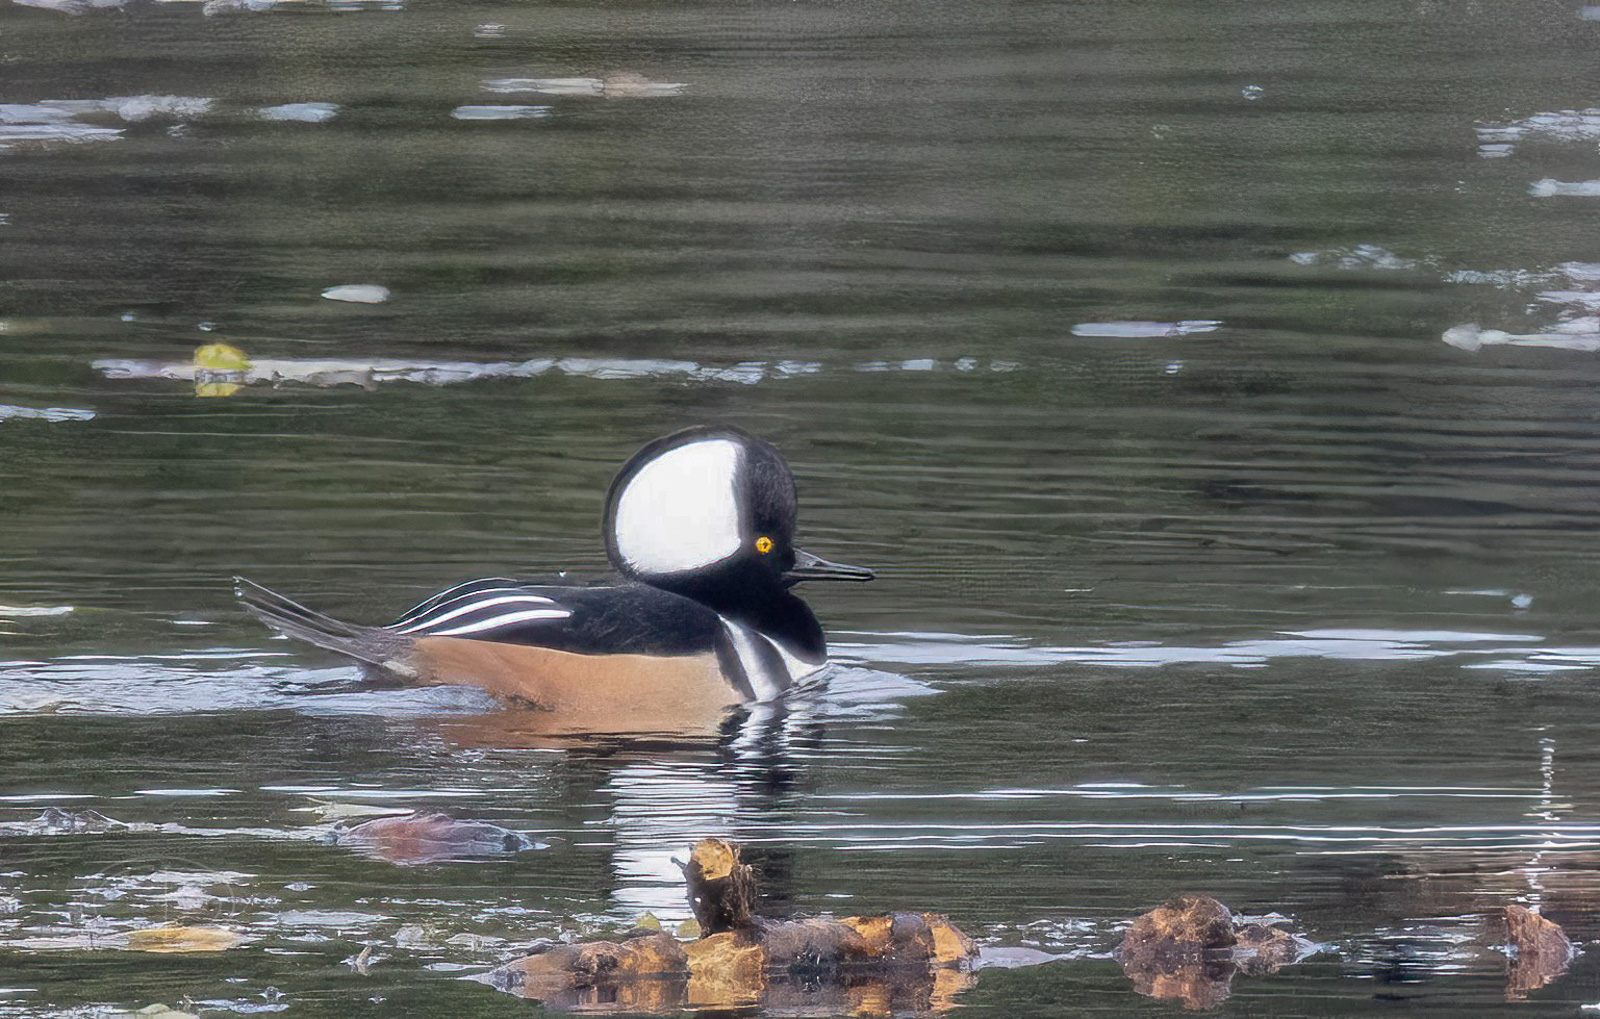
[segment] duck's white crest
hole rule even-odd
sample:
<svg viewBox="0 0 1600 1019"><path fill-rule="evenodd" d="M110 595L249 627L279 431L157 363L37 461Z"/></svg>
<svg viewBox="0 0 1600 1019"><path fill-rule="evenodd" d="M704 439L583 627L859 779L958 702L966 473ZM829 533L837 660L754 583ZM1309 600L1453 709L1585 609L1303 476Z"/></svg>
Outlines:
<svg viewBox="0 0 1600 1019"><path fill-rule="evenodd" d="M742 454L740 444L726 438L693 442L668 450L642 466L629 480L619 498L613 522L617 550L631 568L643 575L673 574L709 566L738 552L742 540L737 486Z"/></svg>

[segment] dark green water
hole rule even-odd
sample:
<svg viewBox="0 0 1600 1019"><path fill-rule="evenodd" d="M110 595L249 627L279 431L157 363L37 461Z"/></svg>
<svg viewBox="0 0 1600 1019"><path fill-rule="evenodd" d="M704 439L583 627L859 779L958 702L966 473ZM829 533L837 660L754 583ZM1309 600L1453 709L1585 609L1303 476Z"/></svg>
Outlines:
<svg viewBox="0 0 1600 1019"><path fill-rule="evenodd" d="M81 14L12 5L0 9L0 989L0 1015L89 1016L161 1002L215 1015L281 1008L291 1015L526 1015L537 1008L462 979L539 940L685 914L670 858L703 833L733 833L761 860L773 912L939 909L987 942L1071 955L1041 968L983 972L960 1000L978 1015L1171 1014L1181 1007L1138 996L1111 957L1122 922L1179 891L1206 891L1248 913L1282 912L1326 951L1271 977L1238 978L1221 1015L1575 1014L1600 998L1596 952L1522 1004L1506 1005L1505 958L1475 943L1480 917L1511 902L1539 907L1582 944L1600 939L1600 497L1600 22L1575 3L1476 2L634 3L288 3L257 10L138 0ZM730 723L727 738L528 741L466 693L350 690L353 669L270 637L233 605L228 578L240 572L355 620L383 621L435 588L476 575L598 566L600 499L616 465L654 434L707 419L737 422L780 445L799 475L806 546L880 571L873 585L812 590L841 664L829 697ZM398 867L325 843L324 803L435 808L529 832L551 847L500 860ZM118 935L160 920L228 925L251 940L221 955L163 956L115 950ZM221 339L247 352L261 380L224 399L195 397L191 352ZM47 806L100 811L126 829L49 835L32 823ZM324 300L326 287L387 286L379 305ZM367 946L383 959L363 975L343 963Z"/></svg>

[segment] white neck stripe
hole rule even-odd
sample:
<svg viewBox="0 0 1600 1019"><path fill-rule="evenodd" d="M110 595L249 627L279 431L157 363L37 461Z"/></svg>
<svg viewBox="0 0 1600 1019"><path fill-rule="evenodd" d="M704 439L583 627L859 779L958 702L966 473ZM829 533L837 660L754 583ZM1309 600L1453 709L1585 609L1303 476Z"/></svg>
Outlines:
<svg viewBox="0 0 1600 1019"><path fill-rule="evenodd" d="M757 701L767 701L777 698L789 689L818 672L826 665L826 660L815 664L807 663L795 656L773 638L723 617L719 616L729 637L746 678ZM772 648L779 662L775 665L770 655L764 653L763 645Z"/></svg>

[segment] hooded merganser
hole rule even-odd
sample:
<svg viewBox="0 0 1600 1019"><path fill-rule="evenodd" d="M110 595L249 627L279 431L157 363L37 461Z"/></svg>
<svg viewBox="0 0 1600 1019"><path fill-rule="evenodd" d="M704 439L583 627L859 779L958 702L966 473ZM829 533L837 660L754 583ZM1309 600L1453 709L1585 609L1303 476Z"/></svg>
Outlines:
<svg viewBox="0 0 1600 1019"><path fill-rule="evenodd" d="M664 720L777 697L822 670L827 658L823 631L811 609L789 589L800 580L870 580L872 570L825 561L793 545L797 508L793 475L777 448L733 427L699 426L652 441L627 461L610 486L603 520L608 558L623 578L600 586L567 586L496 577L462 583L423 601L386 627L346 624L239 577L234 591L249 612L281 633L342 653L408 683L474 685L499 696L582 717L626 706L631 717Z"/></svg>

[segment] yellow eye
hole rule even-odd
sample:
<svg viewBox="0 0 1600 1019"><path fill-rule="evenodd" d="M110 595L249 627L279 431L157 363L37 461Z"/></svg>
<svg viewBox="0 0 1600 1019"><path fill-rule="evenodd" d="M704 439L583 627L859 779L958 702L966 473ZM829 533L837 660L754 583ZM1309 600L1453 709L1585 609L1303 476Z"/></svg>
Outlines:
<svg viewBox="0 0 1600 1019"><path fill-rule="evenodd" d="M754 546L759 553L764 554L770 553L774 547L774 543L770 537L764 536L760 536L755 541Z"/></svg>

